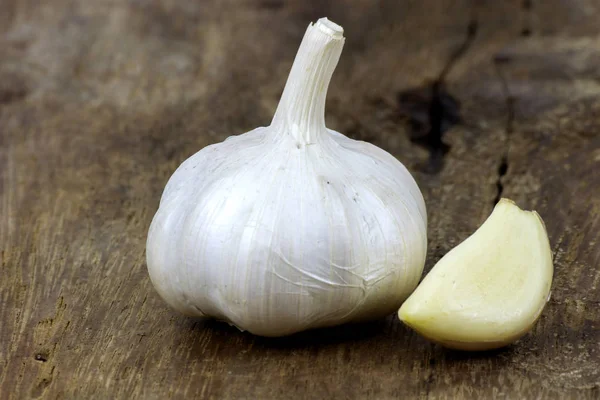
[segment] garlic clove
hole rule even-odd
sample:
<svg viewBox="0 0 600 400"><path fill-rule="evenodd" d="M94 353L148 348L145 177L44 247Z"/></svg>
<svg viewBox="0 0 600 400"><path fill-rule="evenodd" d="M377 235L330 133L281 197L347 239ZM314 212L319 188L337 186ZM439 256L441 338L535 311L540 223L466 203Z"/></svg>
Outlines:
<svg viewBox="0 0 600 400"><path fill-rule="evenodd" d="M553 273L552 254L545 226L537 212L523 211L512 200L502 199L482 226L472 235L448 253L440 260L399 310L399 316L402 321L425 337L450 348L465 350L486 350L502 347L515 341L530 330L540 315L549 297Z"/></svg>

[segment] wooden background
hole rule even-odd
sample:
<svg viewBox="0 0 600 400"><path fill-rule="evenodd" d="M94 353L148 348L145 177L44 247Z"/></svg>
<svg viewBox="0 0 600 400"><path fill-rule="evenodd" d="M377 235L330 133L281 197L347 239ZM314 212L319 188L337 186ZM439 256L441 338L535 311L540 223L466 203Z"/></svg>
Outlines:
<svg viewBox="0 0 600 400"><path fill-rule="evenodd" d="M0 398L100 399L119 398L339 398L343 399L440 398L600 398L600 2L591 0L493 0L335 1L225 0L0 0ZM429 250L426 270L480 225L501 195L514 199L520 206L538 210L546 222L555 258L553 296L534 331L506 350L479 354L456 353L429 343L404 327L394 316L375 323L310 332L283 339L259 339L222 324L185 318L168 309L151 287L145 264L145 238L163 187L178 164L204 146L269 123L306 25L324 15L346 27L346 46L329 91L327 125L350 136L375 143L397 156L414 174L426 197L429 215Z"/></svg>

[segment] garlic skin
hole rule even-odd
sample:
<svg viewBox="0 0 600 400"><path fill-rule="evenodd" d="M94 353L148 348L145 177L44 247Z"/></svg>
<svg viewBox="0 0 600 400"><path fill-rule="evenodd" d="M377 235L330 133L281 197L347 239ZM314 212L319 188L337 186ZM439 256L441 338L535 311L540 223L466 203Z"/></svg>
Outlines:
<svg viewBox="0 0 600 400"><path fill-rule="evenodd" d="M476 232L440 259L423 281L398 311L401 320L424 336L447 347L462 350L487 350L505 346L515 341L531 329L539 317L549 298L553 274L552 253L544 223L536 212L523 211L511 200L501 199L490 216Z"/></svg>
<svg viewBox="0 0 600 400"><path fill-rule="evenodd" d="M260 336L282 336L309 329L383 317L394 312L415 288L422 273L426 252L426 208L417 184L403 165L384 150L367 143L353 140L325 127L324 114L326 92L344 43L343 28L324 18L308 27L293 66L272 124L206 147L182 163L169 180L150 228L147 241L147 261L149 274L157 291L170 306L187 315L216 318Z"/></svg>

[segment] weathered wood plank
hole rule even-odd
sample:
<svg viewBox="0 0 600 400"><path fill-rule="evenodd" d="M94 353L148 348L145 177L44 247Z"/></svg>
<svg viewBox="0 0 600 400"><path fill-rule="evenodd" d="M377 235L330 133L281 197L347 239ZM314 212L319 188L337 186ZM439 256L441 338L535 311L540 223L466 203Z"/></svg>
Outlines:
<svg viewBox="0 0 600 400"><path fill-rule="evenodd" d="M600 394L600 245L600 158L598 61L600 8L593 2L465 1L289 1L51 1L3 0L0 18L0 398L184 398L193 396L211 398L597 398ZM347 46L331 86L327 118L331 128L374 143L397 155L415 174L428 203L430 248L426 269L469 234L487 217L499 195L514 198L521 206L537 208L544 218L555 253L556 273L553 296L534 332L506 350L476 355L453 352L427 342L400 324L395 315L376 323L316 331L280 339L256 338L219 323L187 319L168 309L153 290L145 269L145 236L166 180L180 162L202 147L269 122L306 24L325 14L346 28Z"/></svg>

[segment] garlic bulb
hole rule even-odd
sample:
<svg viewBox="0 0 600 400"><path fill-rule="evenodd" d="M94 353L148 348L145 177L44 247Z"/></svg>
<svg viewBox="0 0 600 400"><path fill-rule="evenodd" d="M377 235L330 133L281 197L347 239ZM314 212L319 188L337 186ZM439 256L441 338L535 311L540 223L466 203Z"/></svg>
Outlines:
<svg viewBox="0 0 600 400"><path fill-rule="evenodd" d="M552 253L543 221L536 212L522 211L512 200L502 199L496 206L492 214L476 232L448 253L440 260L399 310L400 319L424 336L447 347L465 350L486 350L501 347L513 342L530 330L540 315L549 297L553 274Z"/></svg>
<svg viewBox="0 0 600 400"><path fill-rule="evenodd" d="M324 18L308 26L272 123L203 149L184 162L170 178L149 231L147 243L147 261L150 277L159 294L174 308L186 314L216 318L258 335L281 336L307 329L381 317L394 312L415 288L421 276L426 252L426 210L419 188L405 167L388 153L368 143L352 140L325 127L324 116L326 91L344 45L343 28Z"/></svg>

